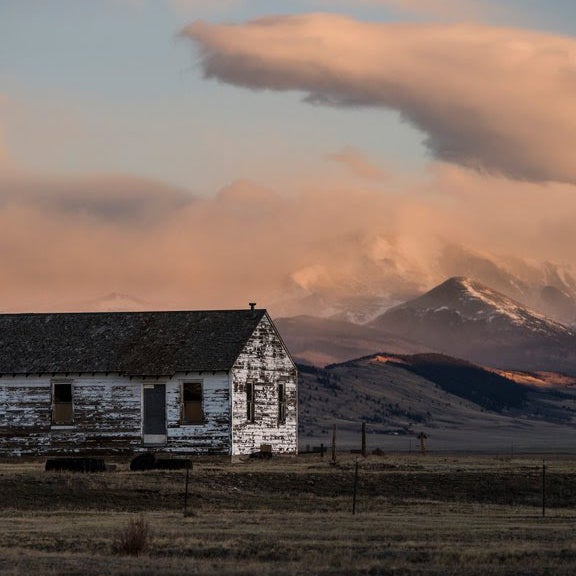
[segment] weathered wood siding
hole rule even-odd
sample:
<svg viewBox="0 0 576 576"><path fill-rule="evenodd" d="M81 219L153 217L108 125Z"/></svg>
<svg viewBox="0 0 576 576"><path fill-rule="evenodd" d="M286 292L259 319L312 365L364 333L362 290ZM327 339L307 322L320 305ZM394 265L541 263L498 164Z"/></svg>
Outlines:
<svg viewBox="0 0 576 576"><path fill-rule="evenodd" d="M229 375L223 372L214 374L209 373L182 375L169 380L166 384L168 440L167 450L173 452L205 454L230 454L230 392ZM203 404L204 422L200 424L181 424L181 403L182 385L183 381L202 382L203 388Z"/></svg>
<svg viewBox="0 0 576 576"><path fill-rule="evenodd" d="M64 453L112 452L135 450L141 442L141 384L115 376L70 376L65 379L73 383L74 424L70 426L52 426L52 380L51 376L31 377L0 377L0 456Z"/></svg>
<svg viewBox="0 0 576 576"><path fill-rule="evenodd" d="M66 379L73 383L74 423L70 426L52 426L52 377L0 377L0 456L60 454L137 452L147 449L142 442L142 387L152 381L109 375L71 375ZM162 450L186 453L230 453L230 410L229 377L226 373L179 375L174 378L155 381L166 384L167 445ZM204 390L204 424L181 425L181 383L185 380L202 381Z"/></svg>
<svg viewBox="0 0 576 576"><path fill-rule="evenodd" d="M238 358L232 371L232 455L248 454L259 450L262 444L269 444L275 453L297 453L297 373L296 368L269 318L265 316L261 321ZM247 416L247 383L254 383L255 407L254 422L249 422ZM286 405L286 418L284 423L279 422L278 395L279 384L285 385Z"/></svg>

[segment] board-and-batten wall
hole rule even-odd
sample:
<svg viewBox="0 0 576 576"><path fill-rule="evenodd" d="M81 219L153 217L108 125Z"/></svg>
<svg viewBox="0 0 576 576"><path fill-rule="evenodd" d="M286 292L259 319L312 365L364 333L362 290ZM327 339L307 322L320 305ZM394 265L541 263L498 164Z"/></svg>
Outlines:
<svg viewBox="0 0 576 576"><path fill-rule="evenodd" d="M74 424L70 426L52 426L52 380L51 376L30 377L17 377L5 376L0 379L0 456L34 455L76 453L105 453L141 451L147 449L142 443L142 390L144 384L161 383L166 385L166 416L168 444L164 449L168 451L192 453L230 453L230 415L229 376L222 372L214 374L210 373L179 375L171 379L155 380L123 377L116 375L71 375L65 380L73 383ZM203 404L205 420L203 424L181 425L181 384L184 380L203 382Z"/></svg>
<svg viewBox="0 0 576 576"><path fill-rule="evenodd" d="M265 316L259 324L239 356L232 371L232 455L246 454L259 450L262 444L270 445L274 453L297 453L298 402L297 397L297 370L270 320ZM254 383L255 407L254 422L250 422L247 417L247 383ZM279 384L284 384L286 397L286 417L283 423L279 421L279 401L278 390Z"/></svg>

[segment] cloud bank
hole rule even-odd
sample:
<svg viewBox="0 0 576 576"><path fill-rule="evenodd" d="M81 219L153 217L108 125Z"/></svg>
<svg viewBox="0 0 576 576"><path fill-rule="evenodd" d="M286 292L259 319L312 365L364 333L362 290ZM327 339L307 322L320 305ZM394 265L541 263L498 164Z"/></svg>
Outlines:
<svg viewBox="0 0 576 576"><path fill-rule="evenodd" d="M32 177L28 175L0 176L0 310L23 310L86 309L109 292L121 292L146 302L149 309L245 307L250 300L271 308L273 313L285 313L287 300L317 291L338 296L389 293L407 296L428 288L463 267L463 251L448 249L458 244L473 252L507 254L523 259L529 245L531 261L556 260L575 266L576 229L571 218L576 209L575 187L563 184L537 185L484 176L451 165L436 165L427 180L409 183L399 192L390 179L375 182L341 174L335 182L319 177L285 197L273 188L245 180L233 182L211 198L193 198L186 191L157 182L119 175L78 178Z"/></svg>
<svg viewBox="0 0 576 576"><path fill-rule="evenodd" d="M576 139L576 119L573 104L576 93L576 40L524 30L469 24L388 24L359 22L345 17L327 14L272 16L237 25L196 22L181 31L199 48L201 67L207 77L257 90L298 90L306 93L305 99L313 104L349 107L380 107L394 109L425 134L425 145L435 159L516 179L537 182L554 181L576 183L573 143Z"/></svg>
<svg viewBox="0 0 576 576"><path fill-rule="evenodd" d="M352 6L356 6L360 4L389 7L402 12L451 21L460 20L476 20L481 19L495 12L495 8L490 2L474 0L339 0L339 4L348 4ZM334 4L334 0L323 0L327 4Z"/></svg>

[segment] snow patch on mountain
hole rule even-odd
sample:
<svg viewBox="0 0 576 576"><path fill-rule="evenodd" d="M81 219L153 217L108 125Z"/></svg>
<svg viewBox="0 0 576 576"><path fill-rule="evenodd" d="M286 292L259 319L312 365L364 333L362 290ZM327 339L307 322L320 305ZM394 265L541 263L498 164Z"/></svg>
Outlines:
<svg viewBox="0 0 576 576"><path fill-rule="evenodd" d="M460 302L471 302L476 309L475 316L468 316L469 319L485 320L491 322L501 319L507 320L513 325L526 328L544 334L551 332L556 332L568 335L572 334L572 330L564 325L547 318L542 314L530 309L498 292L480 284L468 278L455 278L450 280L460 285ZM464 310L456 309L458 313L462 314Z"/></svg>

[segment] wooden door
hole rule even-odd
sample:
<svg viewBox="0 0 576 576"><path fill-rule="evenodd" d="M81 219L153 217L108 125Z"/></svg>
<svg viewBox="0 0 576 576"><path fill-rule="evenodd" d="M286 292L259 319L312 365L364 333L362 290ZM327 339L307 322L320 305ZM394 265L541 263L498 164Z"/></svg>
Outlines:
<svg viewBox="0 0 576 576"><path fill-rule="evenodd" d="M166 423L166 389L165 384L145 384L143 391L143 436L144 444L153 445L162 445L166 443L167 436Z"/></svg>

